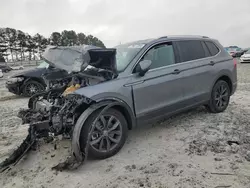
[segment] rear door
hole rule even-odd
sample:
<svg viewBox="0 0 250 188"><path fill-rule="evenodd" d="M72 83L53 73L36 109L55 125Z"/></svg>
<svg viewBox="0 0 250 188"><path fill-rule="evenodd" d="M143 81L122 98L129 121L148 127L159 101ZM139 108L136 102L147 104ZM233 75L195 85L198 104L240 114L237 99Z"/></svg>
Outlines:
<svg viewBox="0 0 250 188"><path fill-rule="evenodd" d="M182 41L176 41L175 43L177 47L180 57L180 61L179 63L181 67L182 72L182 76L186 79L184 84L182 86L184 90L184 95L187 106L191 106L195 105L199 103L206 102L210 97L210 93L211 85L213 81L213 71L212 67L214 66L213 60L212 62L210 58L210 53L204 41L200 40L184 40Z"/></svg>

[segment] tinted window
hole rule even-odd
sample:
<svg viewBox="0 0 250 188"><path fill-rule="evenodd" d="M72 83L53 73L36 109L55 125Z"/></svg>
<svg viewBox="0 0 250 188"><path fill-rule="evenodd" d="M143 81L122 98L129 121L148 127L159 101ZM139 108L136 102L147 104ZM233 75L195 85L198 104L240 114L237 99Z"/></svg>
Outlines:
<svg viewBox="0 0 250 188"><path fill-rule="evenodd" d="M152 64L150 68L152 69L161 67L173 64L175 63L174 51L173 48L172 43L168 43L164 44L158 45L151 49L144 55L143 60L151 60L152 62Z"/></svg>
<svg viewBox="0 0 250 188"><path fill-rule="evenodd" d="M209 50L211 55L213 56L219 53L219 50L215 44L211 42L205 41L207 42L205 42Z"/></svg>
<svg viewBox="0 0 250 188"><path fill-rule="evenodd" d="M206 57L206 55L202 45L201 41L196 41L196 40L194 41L182 41L176 42L179 50L181 61L182 62L194 60L204 58Z"/></svg>
<svg viewBox="0 0 250 188"><path fill-rule="evenodd" d="M205 52L205 57L207 57L211 56L207 46L206 45L204 41L200 42L202 43L203 48Z"/></svg>

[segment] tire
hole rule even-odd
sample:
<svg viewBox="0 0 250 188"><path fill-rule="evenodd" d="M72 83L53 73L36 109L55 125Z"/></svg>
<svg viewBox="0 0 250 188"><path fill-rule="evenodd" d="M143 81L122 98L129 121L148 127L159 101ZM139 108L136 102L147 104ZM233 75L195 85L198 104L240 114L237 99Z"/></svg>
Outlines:
<svg viewBox="0 0 250 188"><path fill-rule="evenodd" d="M23 87L22 92L24 96L30 97L35 94L39 93L45 90L45 89L44 85L39 82L33 80L29 80L31 81L26 82L24 86Z"/></svg>
<svg viewBox="0 0 250 188"><path fill-rule="evenodd" d="M103 113L103 116L108 119L106 119L106 123L109 120L108 117L111 116L115 117L120 123L115 130L112 131L105 136L104 130L103 132L99 134L97 128L95 128L91 137L89 147L88 153L91 158L99 159L103 159L108 158L114 155L119 152L125 143L128 133L128 127L127 122L125 118L122 114L122 113L115 109L111 108L107 110L107 111ZM87 120L81 131L80 142L80 146L82 151L84 151L85 146L86 146L88 135L90 131L92 123L95 121L101 110L96 110L98 111L93 112ZM109 139L110 149L109 151L107 148L108 143L107 139L112 133L114 131L120 132L118 131L121 130L121 134L119 135L113 134L114 140L119 140L118 144L114 143L112 143ZM103 137L103 141L98 142L97 144L91 144L101 138L101 134ZM99 125L95 127L100 127L98 128L99 130L101 126L100 122L102 122L100 118L100 120L98 120ZM102 147L104 149L96 149L100 147L101 143L102 142L103 142Z"/></svg>
<svg viewBox="0 0 250 188"><path fill-rule="evenodd" d="M227 82L223 80L220 80L216 82L213 88L211 93L211 97L208 105L207 106L208 110L213 113L219 113L225 111L228 106L230 99L231 92L229 86Z"/></svg>

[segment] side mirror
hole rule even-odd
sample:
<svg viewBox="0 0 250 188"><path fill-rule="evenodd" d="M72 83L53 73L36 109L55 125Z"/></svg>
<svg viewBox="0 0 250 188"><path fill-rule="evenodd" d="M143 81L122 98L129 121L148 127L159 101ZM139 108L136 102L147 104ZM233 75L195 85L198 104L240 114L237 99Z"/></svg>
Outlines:
<svg viewBox="0 0 250 188"><path fill-rule="evenodd" d="M149 70L152 63L152 61L150 60L141 60L143 61L139 62L136 69L140 76L144 76L147 71Z"/></svg>

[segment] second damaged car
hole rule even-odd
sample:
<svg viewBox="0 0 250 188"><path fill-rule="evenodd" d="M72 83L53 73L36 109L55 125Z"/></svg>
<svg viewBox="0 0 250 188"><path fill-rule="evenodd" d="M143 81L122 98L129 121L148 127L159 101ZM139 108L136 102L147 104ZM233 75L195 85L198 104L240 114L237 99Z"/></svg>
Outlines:
<svg viewBox="0 0 250 188"><path fill-rule="evenodd" d="M46 91L31 97L28 104L29 109L20 111L19 115L25 124L30 124L29 135L17 150L7 159L2 163L0 167L5 168L15 163L34 145L35 141L42 137L63 135L72 139L72 156L62 163L55 167L56 169L73 168L84 161L88 155L101 159L113 156L122 148L126 140L128 131L136 125L141 125L154 122L162 118L203 104L213 113L223 112L227 107L231 96L236 88L236 64L230 56L223 48L218 41L207 37L193 36L183 37L162 37L158 39L139 41L118 46L114 49L103 49L91 46L69 47L51 47L46 50L43 55L44 60L52 66L69 72L67 79L58 78L53 74L44 75L47 87Z"/></svg>

